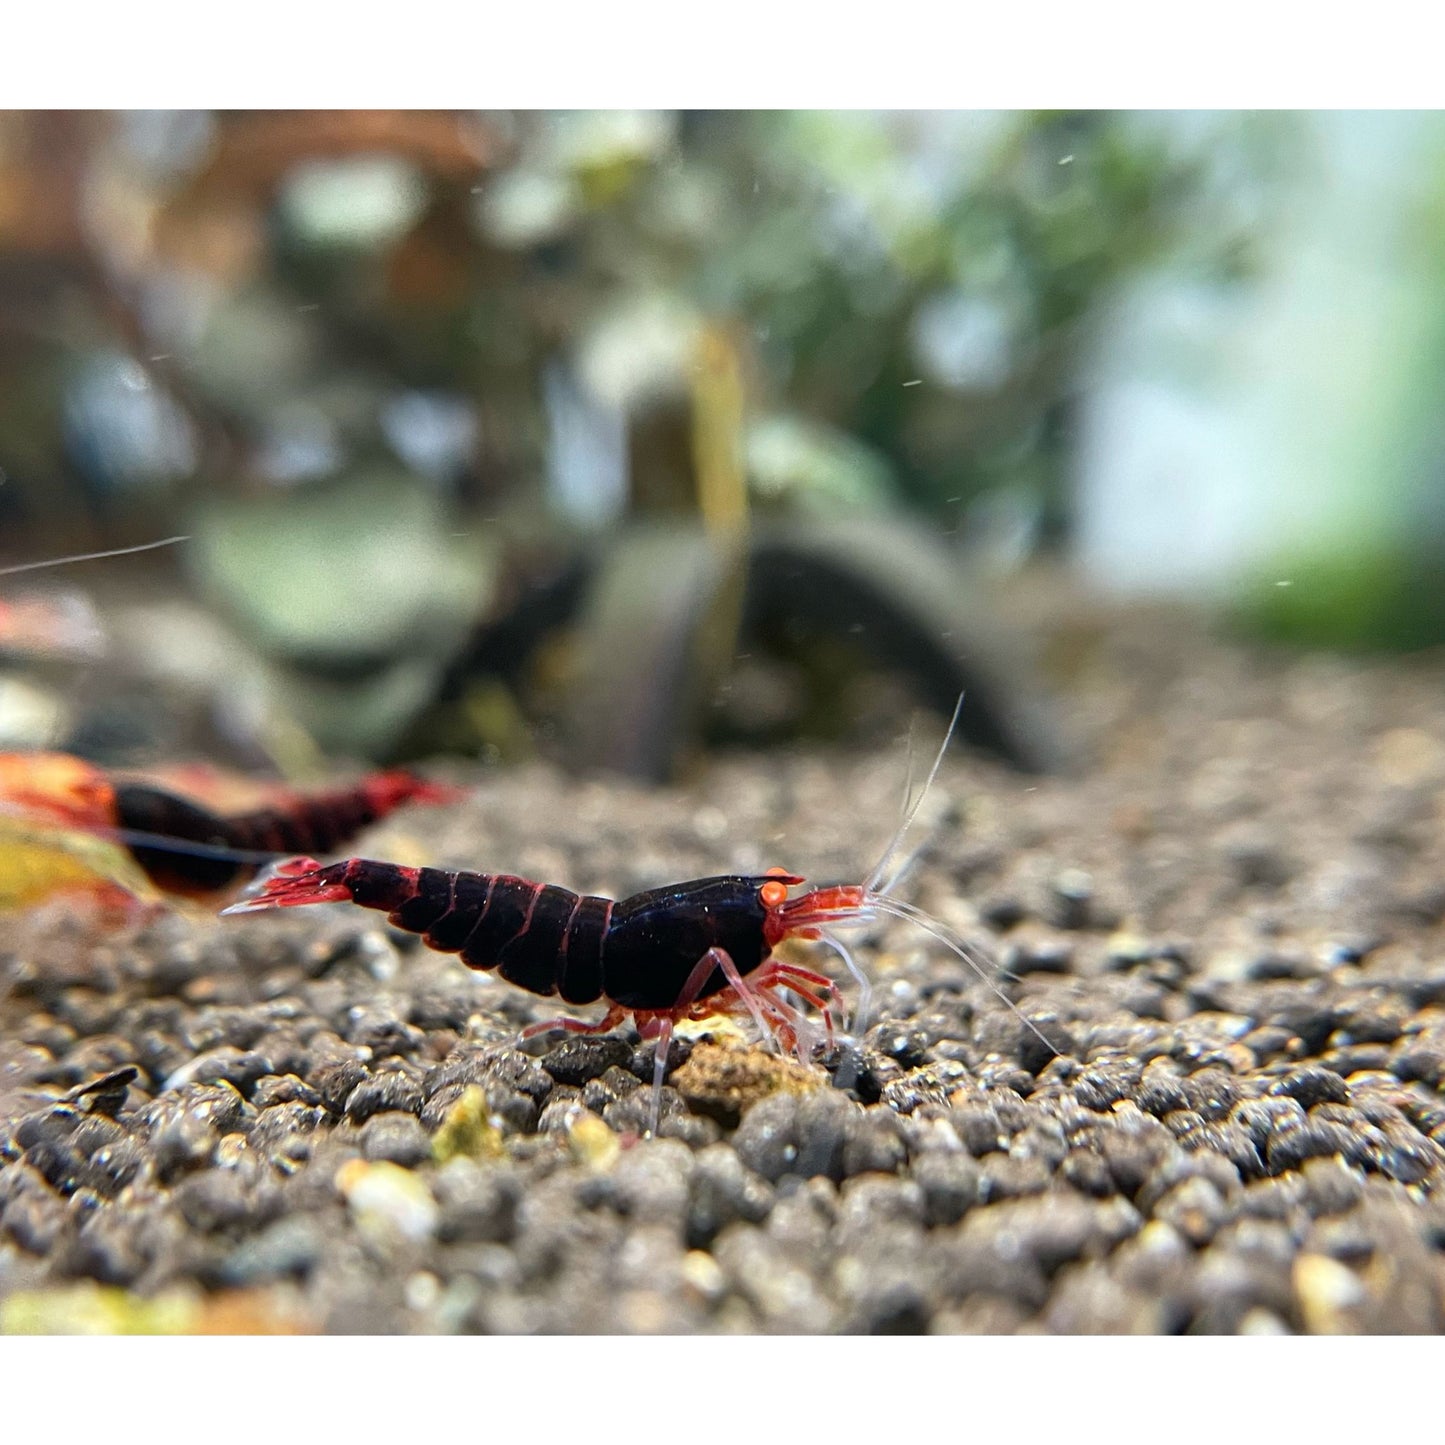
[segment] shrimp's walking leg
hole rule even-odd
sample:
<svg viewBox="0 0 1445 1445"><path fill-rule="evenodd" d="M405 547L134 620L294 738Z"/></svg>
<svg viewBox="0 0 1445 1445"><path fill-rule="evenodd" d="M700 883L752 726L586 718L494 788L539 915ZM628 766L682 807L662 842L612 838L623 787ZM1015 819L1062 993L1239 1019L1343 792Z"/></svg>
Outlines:
<svg viewBox="0 0 1445 1445"><path fill-rule="evenodd" d="M719 967L737 972L725 950L715 947L707 951L691 971L671 1009L662 1016L655 1048L654 1074L649 1119L649 1131L655 1138L660 1120L661 1095L675 1022L687 1014L705 983Z"/></svg>
<svg viewBox="0 0 1445 1445"><path fill-rule="evenodd" d="M657 1037L649 1115L648 1133L656 1138L660 1121L661 1097L674 1025L674 1018L670 1014L663 1017Z"/></svg>
<svg viewBox="0 0 1445 1445"><path fill-rule="evenodd" d="M828 1040L832 1040L836 1031L831 1003L837 998L837 987L827 977L794 965L775 960L769 963L757 979L756 989L770 997L774 987L788 988L814 1007L823 1015Z"/></svg>
<svg viewBox="0 0 1445 1445"><path fill-rule="evenodd" d="M800 1063L806 1064L810 1060L816 1032L798 1011L787 1004L770 986L766 990L758 990L758 997L770 1014L776 1016L779 1025L774 1030L781 1050L793 1052Z"/></svg>
<svg viewBox="0 0 1445 1445"><path fill-rule="evenodd" d="M733 990L742 1001L765 1036L776 1037L776 1029L767 1020L758 994L744 979L731 958L725 951L716 948L710 951L709 956L717 955L716 964L723 972Z"/></svg>
<svg viewBox="0 0 1445 1445"><path fill-rule="evenodd" d="M836 990L833 981L826 976L790 963L772 959L767 966L767 972L772 975L795 979L810 984L830 995Z"/></svg>
<svg viewBox="0 0 1445 1445"><path fill-rule="evenodd" d="M590 1024L585 1021L563 1016L543 1021L529 1026L521 1031L520 1039L525 1040L553 1031L581 1034L598 1034L608 1032L617 1027L627 1017L628 1011L614 1004L600 1022Z"/></svg>

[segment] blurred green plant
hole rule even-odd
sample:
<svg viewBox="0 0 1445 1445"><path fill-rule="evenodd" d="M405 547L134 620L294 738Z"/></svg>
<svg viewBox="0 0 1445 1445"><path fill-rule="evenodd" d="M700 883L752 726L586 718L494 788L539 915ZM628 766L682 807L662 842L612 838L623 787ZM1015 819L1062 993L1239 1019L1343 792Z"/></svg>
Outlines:
<svg viewBox="0 0 1445 1445"><path fill-rule="evenodd" d="M1244 575L1233 580L1230 615L1252 632L1295 645L1364 650L1415 650L1445 643L1445 490L1445 428L1441 425L1440 384L1445 355L1445 121L1439 114L1406 112L1354 117L1330 113L1309 117L1314 163L1295 184L1304 194L1293 225L1274 238L1277 249L1289 248L1291 265L1276 268L1268 337L1287 362L1262 379L1261 400L1272 425L1267 520Z"/></svg>
<svg viewBox="0 0 1445 1445"><path fill-rule="evenodd" d="M274 470L278 444L312 432L315 472L398 446L377 420L398 391L457 398L475 415L475 443L450 478L473 500L517 487L538 497L552 439L542 376L561 357L605 405L638 406L683 385L698 334L712 324L734 328L749 381L750 423L776 434L778 417L791 418L801 486L828 489L852 442L875 453L869 491L941 512L991 487L1029 481L1058 497L1065 434L1057 415L1077 385L1071 368L1082 330L1121 279L1165 261L1237 276L1247 271L1257 218L1238 205L1239 177L1269 169L1268 122L1258 116L1215 117L1191 136L1136 115L1108 113L534 113L499 117L350 112L139 116L65 129L67 162L42 213L52 224L20 219L56 144L49 121L10 124L0 142L0 248L10 276L66 271L89 287L96 328L128 348L149 386L177 392L223 464L157 480L177 493ZM30 318L31 341L69 340L78 366L94 340L44 313ZM26 457L24 418L5 412L0 454ZM84 448L71 448L72 469L86 471Z"/></svg>
<svg viewBox="0 0 1445 1445"><path fill-rule="evenodd" d="M532 117L520 127L514 162L489 185L479 210L491 242L550 269L574 308L566 342L595 388L624 403L658 389L688 360L687 339L711 319L738 323L753 380L754 426L775 436L780 418L791 423L798 491L855 493L860 470L846 453L872 452L868 489L874 505L906 500L939 516L994 486L1030 484L1053 512L1064 513L1065 410L1079 382L1073 368L1083 330L1122 279L1167 261L1236 277L1247 272L1253 228L1216 177L1224 158L1238 170L1263 165L1249 117L1220 119L1215 132L1188 142L1128 115L1031 113L951 116L797 113L652 117L629 128L613 118Z"/></svg>
<svg viewBox="0 0 1445 1445"><path fill-rule="evenodd" d="M364 538L397 532L397 512L367 479L426 497L427 535L477 531L474 627L496 623L612 524L644 519L699 526L731 558L749 520L909 510L953 524L972 501L1005 488L1023 499L1043 538L1068 530L1067 452L1080 343L1113 287L1162 263L1245 275L1255 225L1227 177L1266 166L1251 117L1216 117L1190 135L1145 117L1104 113L216 113L92 117L65 130L67 167L47 179L56 122L25 116L0 124L0 201L46 196L48 227L0 202L0 283L22 291L42 273L71 280L54 304L0 318L0 374L59 394L0 409L0 467L21 461L2 497L12 524L60 525L60 542L128 540L166 512L203 536L192 562L204 595L294 672L341 675L363 656L382 674L411 616L442 610L450 639L469 591L444 567L423 587L414 561L352 578L343 627L318 626L307 599L333 597L349 563L306 540L329 507L349 514L347 556L367 556ZM357 693L318 686L306 724L320 740L364 748L367 738L426 737L397 715L356 723ZM746 564L739 559L719 584L706 654L728 661L744 606ZM449 723L498 713L489 693L459 700ZM428 658L429 678L460 648L449 640ZM281 540L271 564L256 560L267 530ZM398 707L422 708L420 681Z"/></svg>

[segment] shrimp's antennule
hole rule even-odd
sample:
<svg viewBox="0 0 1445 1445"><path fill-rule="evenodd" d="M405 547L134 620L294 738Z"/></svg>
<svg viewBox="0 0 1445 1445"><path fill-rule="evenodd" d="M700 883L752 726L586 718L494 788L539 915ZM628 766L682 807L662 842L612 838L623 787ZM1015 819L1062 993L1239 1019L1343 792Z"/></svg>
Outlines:
<svg viewBox="0 0 1445 1445"><path fill-rule="evenodd" d="M865 891L870 894L885 894L898 883L907 867L907 862L882 886L885 873L917 816L918 812L934 781L957 728L965 696L961 692L939 749L922 787L915 798L910 801L912 778L912 760L911 737L909 766L902 816L899 824L881 856L865 882Z"/></svg>

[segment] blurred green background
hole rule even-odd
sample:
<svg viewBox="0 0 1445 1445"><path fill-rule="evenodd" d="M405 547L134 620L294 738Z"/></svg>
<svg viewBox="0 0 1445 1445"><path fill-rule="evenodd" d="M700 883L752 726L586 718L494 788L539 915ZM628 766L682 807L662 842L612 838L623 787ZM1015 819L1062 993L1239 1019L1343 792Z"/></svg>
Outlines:
<svg viewBox="0 0 1445 1445"><path fill-rule="evenodd" d="M543 752L665 779L710 741L848 734L912 696L942 708L965 686L972 739L1024 767L1051 767L1065 751L1010 633L1002 577L1049 568L1093 594L1180 597L1283 643L1407 649L1445 641L1445 446L1438 395L1445 344L1445 131L1437 115L1264 113L15 112L0 114L0 565L187 534L172 550L0 579L0 604L34 596L54 613L48 639L12 637L0 687L0 746L64 745L110 762L198 752L296 775L338 755L391 761L446 751L508 759Z"/></svg>

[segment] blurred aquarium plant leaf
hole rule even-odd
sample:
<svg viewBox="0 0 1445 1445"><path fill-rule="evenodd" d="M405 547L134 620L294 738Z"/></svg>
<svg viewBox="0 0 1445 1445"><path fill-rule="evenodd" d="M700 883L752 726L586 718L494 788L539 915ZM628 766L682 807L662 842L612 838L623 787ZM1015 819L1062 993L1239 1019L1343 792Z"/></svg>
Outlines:
<svg viewBox="0 0 1445 1445"><path fill-rule="evenodd" d="M458 647L487 603L494 568L484 545L455 535L445 507L432 490L403 473L374 470L292 489L212 501L201 508L194 525L194 564L208 591L279 655L338 664L394 655L405 648L442 656Z"/></svg>
<svg viewBox="0 0 1445 1445"><path fill-rule="evenodd" d="M400 239L419 220L426 201L424 179L412 164L391 156L373 156L325 162L309 162L294 169L283 181L277 201L277 218L307 245L363 250L379 249Z"/></svg>
<svg viewBox="0 0 1445 1445"><path fill-rule="evenodd" d="M829 515L839 509L879 513L897 505L896 485L886 459L871 448L835 428L792 415L759 416L747 427L746 450L748 475L754 495L760 502L782 510Z"/></svg>

